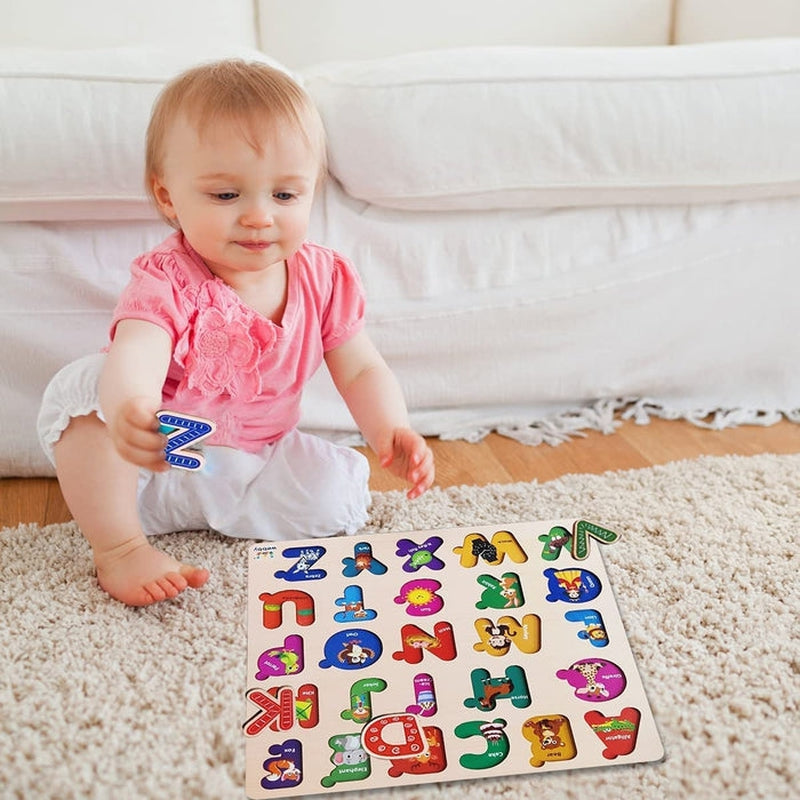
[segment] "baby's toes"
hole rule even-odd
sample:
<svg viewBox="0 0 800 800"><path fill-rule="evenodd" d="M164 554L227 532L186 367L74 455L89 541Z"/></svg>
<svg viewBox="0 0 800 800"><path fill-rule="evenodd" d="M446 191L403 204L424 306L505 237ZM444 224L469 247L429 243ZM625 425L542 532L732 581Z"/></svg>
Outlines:
<svg viewBox="0 0 800 800"><path fill-rule="evenodd" d="M169 572L157 581L158 585L162 590L167 598L174 598L181 592L187 588L188 584L187 580L180 574L176 572Z"/></svg>
<svg viewBox="0 0 800 800"><path fill-rule="evenodd" d="M207 569L186 565L181 565L180 573L185 582L184 588L187 585L193 588L199 588L205 584L208 579L210 574Z"/></svg>
<svg viewBox="0 0 800 800"><path fill-rule="evenodd" d="M168 594L163 585L165 579L161 578L143 585L142 590L143 597L146 598L144 602L132 603L135 605L147 605L162 601L168 597L175 596Z"/></svg>

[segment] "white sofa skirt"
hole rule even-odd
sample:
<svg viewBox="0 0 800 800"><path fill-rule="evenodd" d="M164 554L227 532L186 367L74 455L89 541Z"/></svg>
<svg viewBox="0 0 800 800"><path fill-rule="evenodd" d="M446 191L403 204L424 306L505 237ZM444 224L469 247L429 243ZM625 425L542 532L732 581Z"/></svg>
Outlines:
<svg viewBox="0 0 800 800"><path fill-rule="evenodd" d="M711 425L774 421L781 413L800 422L800 338L797 334L800 197L689 206L630 206L536 210L422 212L381 208L348 198L332 180L318 203L310 237L349 254L360 270L368 295L368 329L403 384L415 426L425 434L476 439L494 429L528 442L557 441L584 427L613 430L613 411L624 407L643 422L650 413L685 417ZM127 279L130 259L169 234L161 222L0 223L0 395L2 399L0 476L48 475L52 472L36 441L35 420L41 394L49 378L68 360L104 347L113 303ZM350 441L356 428L323 369L306 391L302 427Z"/></svg>

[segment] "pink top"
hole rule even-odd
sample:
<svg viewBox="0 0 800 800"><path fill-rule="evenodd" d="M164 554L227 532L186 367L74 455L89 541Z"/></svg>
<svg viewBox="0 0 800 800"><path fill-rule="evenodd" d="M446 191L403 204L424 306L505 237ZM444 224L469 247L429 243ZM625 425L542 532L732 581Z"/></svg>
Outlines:
<svg viewBox="0 0 800 800"><path fill-rule="evenodd" d="M287 262L287 301L280 324L274 323L244 303L224 281L213 275L179 231L131 264L132 279L120 297L111 325L111 338L120 319L140 319L162 327L172 338L173 352L161 399L167 409L213 420L218 427L208 443L234 447L249 452L258 452L264 445L275 441L298 424L302 389L323 361L324 353L342 344L362 329L364 322L364 297L360 279L349 261L330 249L306 242Z"/></svg>

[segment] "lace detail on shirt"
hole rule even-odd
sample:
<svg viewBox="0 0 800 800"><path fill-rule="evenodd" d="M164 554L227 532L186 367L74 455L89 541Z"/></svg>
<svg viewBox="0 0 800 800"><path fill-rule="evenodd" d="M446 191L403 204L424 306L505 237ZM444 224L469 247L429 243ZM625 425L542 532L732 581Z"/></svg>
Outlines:
<svg viewBox="0 0 800 800"><path fill-rule="evenodd" d="M205 397L224 395L247 402L257 399L262 390L260 367L262 359L274 346L276 334L272 326L240 302L233 291L217 280L208 280L199 287L196 300L197 310L188 330L176 343L173 359L186 369L182 383L187 388Z"/></svg>

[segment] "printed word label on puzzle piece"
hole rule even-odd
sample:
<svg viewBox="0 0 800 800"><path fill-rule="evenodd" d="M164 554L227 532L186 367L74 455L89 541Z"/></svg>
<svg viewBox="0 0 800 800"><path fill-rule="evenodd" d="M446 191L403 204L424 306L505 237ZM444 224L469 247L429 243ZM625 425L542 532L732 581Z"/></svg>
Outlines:
<svg viewBox="0 0 800 800"><path fill-rule="evenodd" d="M274 744L268 748L269 757L263 763L265 775L260 782L264 789L291 788L298 786L302 782L303 772L303 750L301 742L296 739L288 739L280 743Z"/></svg>
<svg viewBox="0 0 800 800"><path fill-rule="evenodd" d="M484 740L484 750L479 753L466 753L460 756L459 762L465 769L478 770L489 769L504 761L510 750L509 740L505 730L507 724L504 719L498 718L490 722L470 721L459 724L454 731L455 735L460 739L468 739L472 737L478 737Z"/></svg>
<svg viewBox="0 0 800 800"><path fill-rule="evenodd" d="M171 466L192 471L202 469L205 464L205 458L198 449L199 443L212 434L216 428L213 422L201 418L169 411L159 411L156 416L160 424L159 431L167 436L167 444L165 448L166 460Z"/></svg>
<svg viewBox="0 0 800 800"><path fill-rule="evenodd" d="M616 716L606 716L598 711L589 711L583 716L586 722L601 741L605 747L602 753L603 758L610 760L633 752L637 739L641 717L640 711L633 707L626 707Z"/></svg>
<svg viewBox="0 0 800 800"><path fill-rule="evenodd" d="M334 766L329 775L323 777L320 784L324 787L330 788L341 782L359 781L367 779L371 773L371 766L369 756L362 745L360 735L348 733L331 737L327 742L332 752L330 760Z"/></svg>
<svg viewBox="0 0 800 800"><path fill-rule="evenodd" d="M617 664L608 660L595 658L587 658L575 662L566 669L559 669L556 673L556 677L565 681L572 687L576 698L591 702L603 702L619 696L625 689L627 682L626 676Z"/></svg>
<svg viewBox="0 0 800 800"><path fill-rule="evenodd" d="M561 714L550 714L530 718L523 724L522 731L524 736L530 743L531 754L530 763L532 767L539 768L545 764L560 761L568 761L576 757L577 751L570 724L568 718Z"/></svg>

